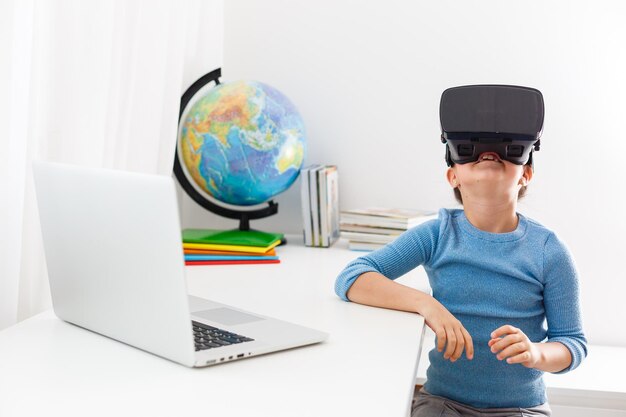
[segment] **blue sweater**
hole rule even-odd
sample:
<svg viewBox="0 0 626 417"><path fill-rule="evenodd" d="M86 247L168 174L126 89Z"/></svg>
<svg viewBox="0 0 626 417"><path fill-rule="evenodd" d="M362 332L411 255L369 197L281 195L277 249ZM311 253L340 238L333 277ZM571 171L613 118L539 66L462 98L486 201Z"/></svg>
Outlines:
<svg viewBox="0 0 626 417"><path fill-rule="evenodd" d="M532 342L560 342L571 351L572 363L563 373L576 368L586 356L586 340L583 334L579 304L579 287L576 268L566 247L552 232L538 223L519 214L518 226L514 232L500 234L481 231L468 221L463 210L440 209L439 218L412 228L384 247L349 263L336 279L335 292L347 302L346 294L353 282L364 272L374 271L394 280L420 265L424 266L435 298L459 320L472 336L475 352L473 360L467 360L464 353L455 363L443 359L443 352L432 349L429 354L430 361L425 388L428 392L479 408L514 407L530 407L545 403L546 397L542 371L498 360L488 346L491 332L503 325L509 324L521 329Z"/></svg>

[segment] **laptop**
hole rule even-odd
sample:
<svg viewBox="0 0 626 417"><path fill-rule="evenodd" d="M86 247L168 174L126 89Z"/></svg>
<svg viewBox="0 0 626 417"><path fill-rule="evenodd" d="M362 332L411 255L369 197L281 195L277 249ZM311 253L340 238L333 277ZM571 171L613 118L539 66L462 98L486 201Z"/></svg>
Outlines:
<svg viewBox="0 0 626 417"><path fill-rule="evenodd" d="M213 301L188 295L175 186L171 177L83 167L46 162L33 162L36 192L54 312L62 320L189 367L203 367L321 342L328 337L326 333L291 323L267 317ZM213 273L228 274L227 269L207 269L207 280Z"/></svg>

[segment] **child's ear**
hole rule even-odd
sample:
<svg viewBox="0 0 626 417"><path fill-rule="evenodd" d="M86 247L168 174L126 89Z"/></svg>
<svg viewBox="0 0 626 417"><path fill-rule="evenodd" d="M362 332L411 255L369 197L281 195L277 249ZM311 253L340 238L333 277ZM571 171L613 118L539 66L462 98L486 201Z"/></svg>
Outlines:
<svg viewBox="0 0 626 417"><path fill-rule="evenodd" d="M523 171L522 176L520 179L520 184L523 186L527 186L528 184L531 180L533 176L533 170L531 166L532 165L524 165L523 167Z"/></svg>
<svg viewBox="0 0 626 417"><path fill-rule="evenodd" d="M453 188L455 188L459 186L458 181L455 173L452 167L449 167L446 172L446 176L447 180L452 187Z"/></svg>

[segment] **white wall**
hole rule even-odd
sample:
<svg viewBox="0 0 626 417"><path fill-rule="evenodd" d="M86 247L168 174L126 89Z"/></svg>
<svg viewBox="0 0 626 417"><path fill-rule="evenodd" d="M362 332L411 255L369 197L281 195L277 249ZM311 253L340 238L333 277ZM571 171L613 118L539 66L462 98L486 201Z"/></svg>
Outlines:
<svg viewBox="0 0 626 417"><path fill-rule="evenodd" d="M439 142L438 105L441 92L449 86L480 83L501 83L534 86L543 92L546 105L546 119L541 151L536 154L536 176L519 210L554 229L569 246L580 269L585 327L592 343L626 346L626 333L619 330L626 317L623 299L626 289L622 258L626 221L621 211L626 200L622 186L622 155L626 155L626 140L622 121L626 116L626 24L626 5L619 1L572 2L432 1L428 2L382 1L228 0L225 4L223 80L254 79L269 83L284 92L300 109L308 130L308 162L334 163L340 167L341 208L371 205L432 208L455 205L445 180L444 146ZM300 231L300 204L297 184L279 198L279 214L268 220L253 222L253 228L289 232ZM183 210L185 226L232 225L187 202Z"/></svg>
<svg viewBox="0 0 626 417"><path fill-rule="evenodd" d="M43 160L154 173L171 173L178 122L177 117L182 84L223 63L223 0L78 1L54 0L1 0L0 5L0 144L2 158L0 166L0 330L52 307L32 173L31 160Z"/></svg>

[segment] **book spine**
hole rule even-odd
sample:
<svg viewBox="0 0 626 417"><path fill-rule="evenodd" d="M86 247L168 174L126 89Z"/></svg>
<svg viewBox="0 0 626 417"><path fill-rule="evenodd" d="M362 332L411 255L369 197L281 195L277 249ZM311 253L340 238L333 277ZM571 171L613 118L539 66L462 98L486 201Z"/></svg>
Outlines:
<svg viewBox="0 0 626 417"><path fill-rule="evenodd" d="M320 247L324 246L322 238L322 228L321 215L322 217L321 208L321 190L322 192L321 183L321 177L320 170L323 174L323 170L326 168L324 166L320 166L316 172L317 188L316 187L317 195L317 202L316 206L317 212L317 231L316 246Z"/></svg>
<svg viewBox="0 0 626 417"><path fill-rule="evenodd" d="M319 226L319 204L318 199L319 191L317 175L317 171L322 168L318 166L309 171L309 178L310 182L309 186L310 190L311 207L312 219L312 246L320 246L320 242L319 239L320 235Z"/></svg>
<svg viewBox="0 0 626 417"><path fill-rule="evenodd" d="M361 215L343 214L341 217L341 223L349 225L354 225L385 228L401 230L407 230L408 226L406 222L401 222L385 219L378 217L369 216L365 215Z"/></svg>
<svg viewBox="0 0 626 417"><path fill-rule="evenodd" d="M384 247L384 244L380 244L370 243L363 242L349 241L348 246L349 250L358 251L372 251Z"/></svg>
<svg viewBox="0 0 626 417"><path fill-rule="evenodd" d="M399 235L388 235L371 233L353 232L341 232L341 236L351 241L367 243L381 243L385 244L394 241Z"/></svg>
<svg viewBox="0 0 626 417"><path fill-rule="evenodd" d="M405 219L401 221L394 219L385 218L380 216L373 215L346 213L344 212L341 216L341 224L346 226L350 225L354 226L373 227L400 230L404 231L430 220L438 218L436 214L430 214L410 219Z"/></svg>
<svg viewBox="0 0 626 417"><path fill-rule="evenodd" d="M381 228L379 227L363 226L340 223L340 229L343 233L344 231L348 232L352 232L373 233L387 235L399 235L404 232L404 230L398 229Z"/></svg>
<svg viewBox="0 0 626 417"><path fill-rule="evenodd" d="M311 211L310 190L309 188L310 184L309 177L310 167L306 167L301 170L301 198L302 210L303 232L304 244L307 246L311 246L313 241L312 238L312 222Z"/></svg>
<svg viewBox="0 0 626 417"><path fill-rule="evenodd" d="M326 189L327 197L327 211L328 225L327 223L329 238L329 246L339 239L340 235L340 228L338 188L338 171L336 166L331 166L327 178L327 185Z"/></svg>
<svg viewBox="0 0 626 417"><path fill-rule="evenodd" d="M318 173L319 195L320 230L320 246L325 247L330 246L328 219L328 213L327 206L328 208L327 193L327 176L329 171L329 167L323 167Z"/></svg>

